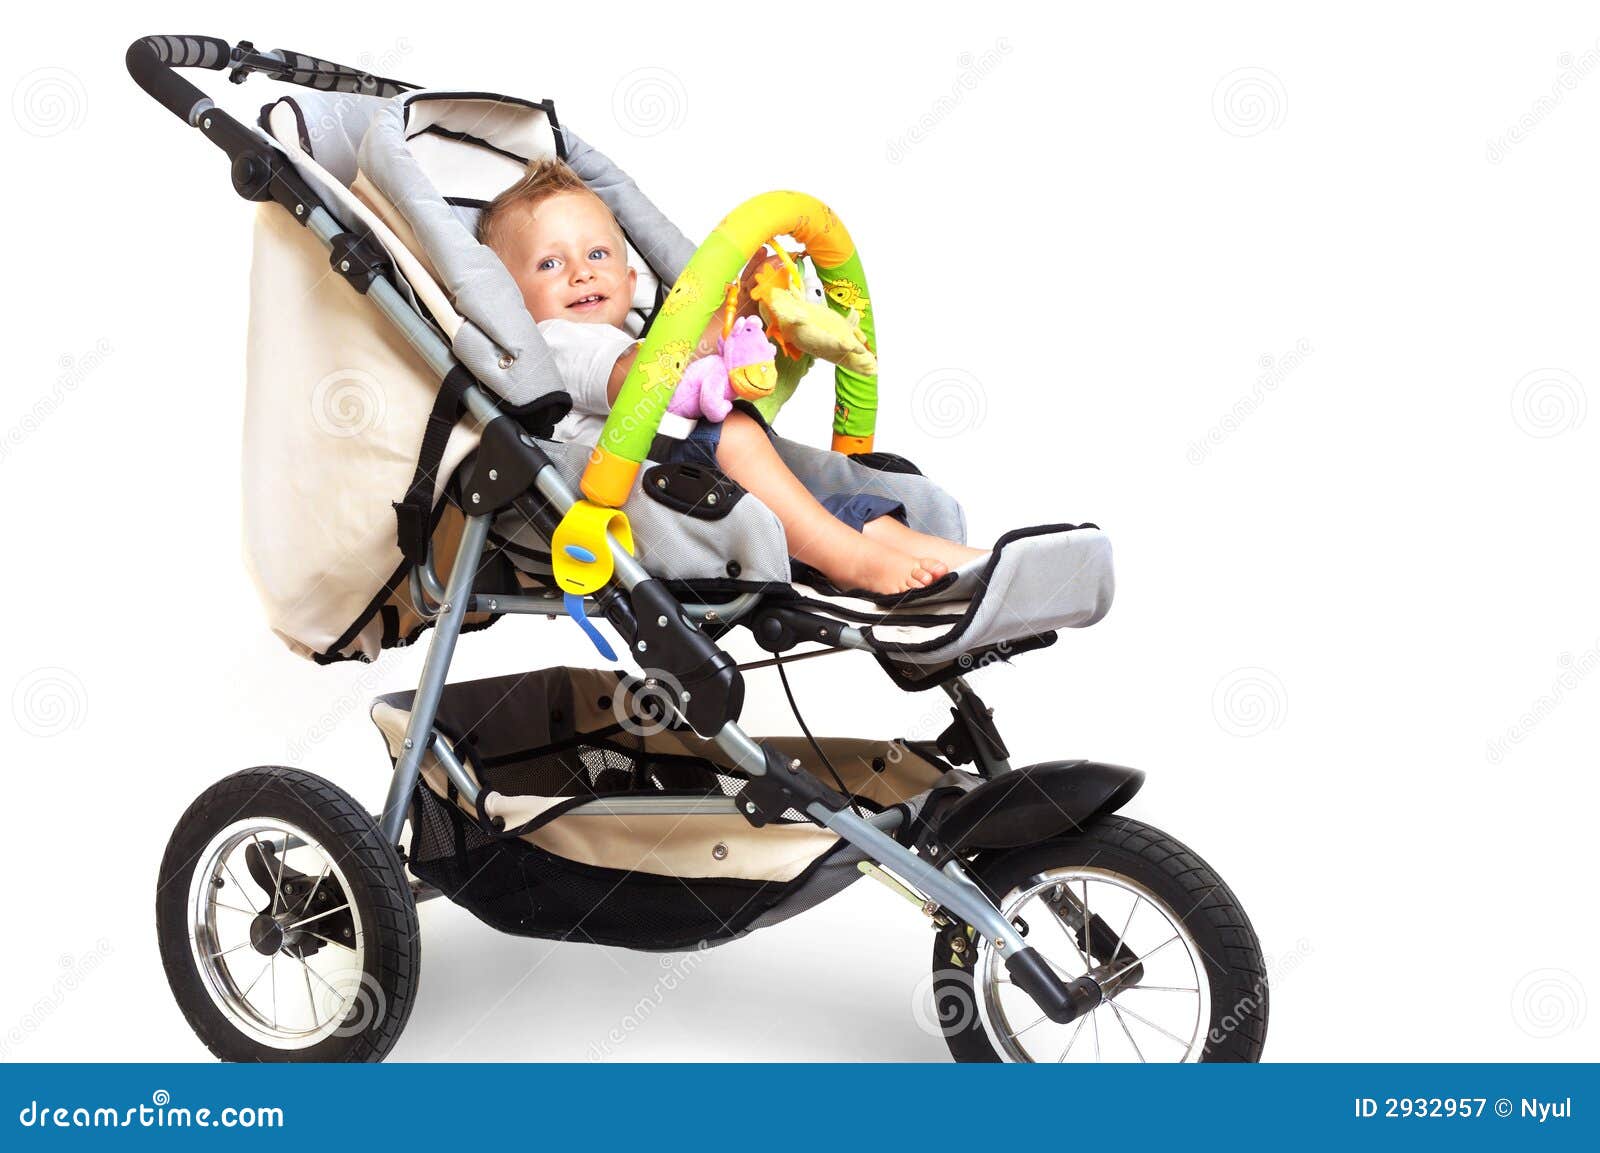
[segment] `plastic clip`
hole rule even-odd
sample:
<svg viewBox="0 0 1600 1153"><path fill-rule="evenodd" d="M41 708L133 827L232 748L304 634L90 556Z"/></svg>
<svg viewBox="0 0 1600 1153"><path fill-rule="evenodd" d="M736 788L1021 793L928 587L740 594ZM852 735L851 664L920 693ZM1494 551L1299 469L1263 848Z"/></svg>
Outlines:
<svg viewBox="0 0 1600 1153"><path fill-rule="evenodd" d="M612 579L615 564L607 534L631 555L634 550L631 528L625 514L619 510L580 499L564 516L551 537L552 568L555 581L562 592L564 609L607 660L615 661L618 657L584 612L583 598L601 589Z"/></svg>

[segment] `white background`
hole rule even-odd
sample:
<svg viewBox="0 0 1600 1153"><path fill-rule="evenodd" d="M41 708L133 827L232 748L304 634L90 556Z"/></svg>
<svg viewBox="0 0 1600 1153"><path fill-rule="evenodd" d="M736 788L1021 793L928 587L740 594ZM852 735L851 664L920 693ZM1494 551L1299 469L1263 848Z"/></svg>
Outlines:
<svg viewBox="0 0 1600 1153"><path fill-rule="evenodd" d="M1021 523L1093 519L1117 542L1118 602L1105 622L978 679L1020 763L1075 754L1141 766L1151 777L1129 811L1189 841L1233 886L1256 926L1275 976L1268 1060L1600 1058L1595 916L1600 552L1596 543L1600 277L1600 21L1591 4L1403 13L1386 4L1294 19L1271 4L1095 13L989 3L893 10L876 6L439 5L142 5L93 16L66 4L12 11L0 51L14 115L4 118L8 364L0 413L5 526L1 845L0 1045L7 1060L205 1058L167 994L152 928L156 870L170 826L195 794L231 770L289 756L376 806L389 773L365 700L415 682L421 649L325 670L297 660L265 630L240 559L238 471L250 210L230 193L224 159L132 86L121 57L135 35L177 31L253 38L426 84L555 97L563 119L625 167L691 236L757 190L799 186L834 204L855 234L870 272L885 361L879 438L961 495L978 543ZM930 952L923 921L889 893L864 883L822 909L709 954L610 1054L619 1059L944 1059L912 1010ZM443 901L423 906L425 977L396 1059L586 1059L662 979L659 957L501 937ZM816 731L927 738L945 723L942 697L898 694L864 656L800 665L793 675ZM591 659L570 625L511 620L462 643L456 677ZM787 433L824 443L831 389L819 373L783 417ZM754 732L793 731L775 682L753 673L746 718ZM277 89L260 78L226 97L251 111Z"/></svg>

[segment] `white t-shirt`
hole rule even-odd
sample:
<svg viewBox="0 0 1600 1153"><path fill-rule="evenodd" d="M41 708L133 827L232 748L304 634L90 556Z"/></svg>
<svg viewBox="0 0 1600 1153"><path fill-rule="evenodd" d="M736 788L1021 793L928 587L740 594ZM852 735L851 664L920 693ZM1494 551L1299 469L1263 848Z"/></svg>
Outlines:
<svg viewBox="0 0 1600 1153"><path fill-rule="evenodd" d="M551 319L537 323L573 402L572 412L556 425L556 440L592 445L597 443L610 408L607 392L610 376L618 358L637 343L637 339L625 331L607 324L574 322L562 319Z"/></svg>

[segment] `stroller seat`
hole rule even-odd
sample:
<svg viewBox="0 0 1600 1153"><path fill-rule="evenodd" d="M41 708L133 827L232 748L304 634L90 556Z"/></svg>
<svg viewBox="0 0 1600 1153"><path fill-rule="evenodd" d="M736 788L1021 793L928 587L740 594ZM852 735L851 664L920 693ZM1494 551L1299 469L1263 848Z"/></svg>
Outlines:
<svg viewBox="0 0 1600 1153"><path fill-rule="evenodd" d="M320 661L375 657L382 648L412 641L430 621L411 573L419 566L397 539L394 506L419 518L442 569L459 537L463 510L458 478L483 429L456 410L412 348L357 315L362 308L313 255L318 248L279 213L261 213L251 291L263 305L252 309L246 459L247 555L278 632L293 648ZM613 163L559 123L552 103L417 89L389 99L310 91L284 97L263 109L259 125L355 236L374 242L417 307L476 378L519 418L571 486L578 487L590 448L550 438L568 403L565 387L507 269L474 235L481 209L537 156L561 156L602 197L622 225L638 281L630 327L643 332L696 248ZM623 504L643 566L685 600L702 604L713 631L761 610L791 613L787 620L841 630L913 679L975 653L1023 651L1053 642L1056 629L1092 625L1109 609L1113 586L1109 539L1094 525L1048 524L1006 532L987 557L925 589L884 601L832 588L818 573L791 563L782 527L771 511L714 470L646 463ZM860 492L900 501L913 528L960 542L967 536L960 502L903 459L879 452L848 456L778 436L774 445L795 476L815 493ZM497 567L485 590L557 599L546 537L517 510L506 510L491 530ZM476 614L468 626L491 623L493 614ZM295 477L293 499L285 500L285 477Z"/></svg>

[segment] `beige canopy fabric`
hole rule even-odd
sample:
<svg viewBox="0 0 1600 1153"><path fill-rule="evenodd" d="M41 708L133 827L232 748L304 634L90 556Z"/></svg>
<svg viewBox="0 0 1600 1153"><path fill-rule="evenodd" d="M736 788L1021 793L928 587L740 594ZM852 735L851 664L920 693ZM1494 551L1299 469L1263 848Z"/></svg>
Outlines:
<svg viewBox="0 0 1600 1153"><path fill-rule="evenodd" d="M257 209L251 271L243 466L244 558L273 630L293 652L315 660L374 659L383 648L412 640L427 623L411 602L407 564L398 544L393 504L408 494L439 379L378 309L331 270L327 251L297 220L273 203ZM396 119L384 119L390 103L306 91L264 108L261 124L340 222L380 243L396 266L396 283L480 381L515 407L561 386L508 274L469 234L477 204L520 175L524 158L560 151L552 107L481 94L406 93ZM482 429L462 414L434 476L434 556L442 578L450 567L462 526L461 512L443 499L453 474L475 449ZM425 248L408 217L355 162L353 141L371 134L375 119L396 130L379 145L360 146L369 165L404 171L414 184L406 208L426 219L433 234L450 222L458 233L448 258ZM638 253L629 249L640 275L638 326L656 300L658 277ZM474 615L467 624L480 626L493 618Z"/></svg>
<svg viewBox="0 0 1600 1153"><path fill-rule="evenodd" d="M392 503L406 494L438 383L416 353L368 300L331 273L321 244L275 204L258 207L251 275L243 455L244 559L274 631L295 653L312 658L376 657L382 646L409 638L421 623L409 602ZM437 503L450 476L477 444L478 429L464 421L451 436L434 491ZM436 529L435 552L447 569L461 530L461 517L453 511Z"/></svg>

